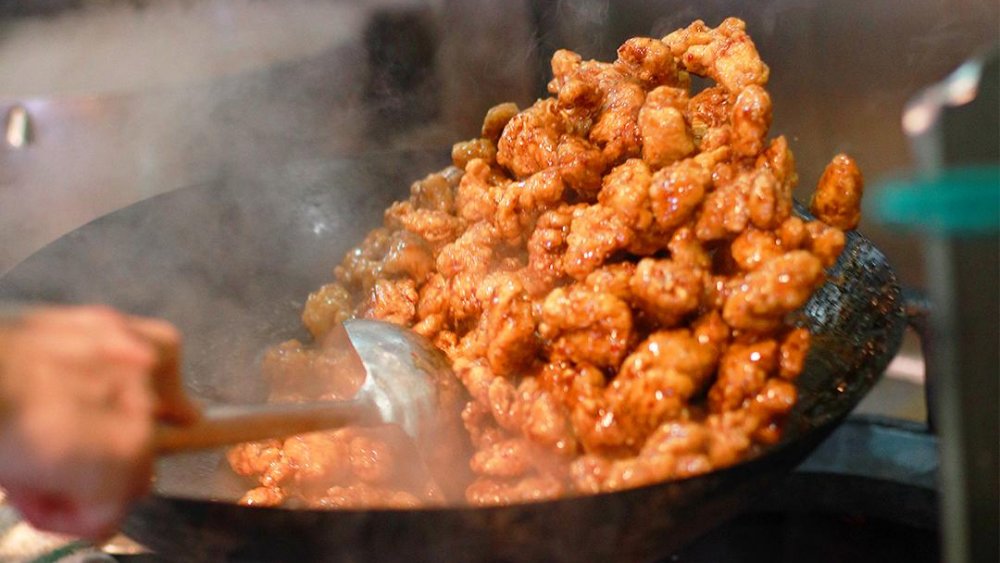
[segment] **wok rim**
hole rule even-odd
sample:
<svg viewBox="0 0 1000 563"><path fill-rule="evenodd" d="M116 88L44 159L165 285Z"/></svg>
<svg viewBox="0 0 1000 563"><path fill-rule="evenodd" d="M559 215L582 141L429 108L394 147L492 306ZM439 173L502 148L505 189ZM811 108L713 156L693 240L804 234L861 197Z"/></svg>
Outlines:
<svg viewBox="0 0 1000 563"><path fill-rule="evenodd" d="M798 457L797 463L844 421L881 378L890 361L898 354L906 324L906 318L902 293L896 272L880 249L859 231L849 231L847 248L853 244L864 244L877 252L884 260L887 279L885 292L893 302L892 310L884 316L893 318L898 330L886 332L885 353L872 355L864 370L869 376L843 370L855 381L848 389L849 397L844 399L844 408L826 416L819 424L809 424L805 419L797 422L805 428L789 434L793 421L791 417L779 443L761 448L757 453L732 464L704 473L681 478L663 480L623 489L496 505L480 506L469 504L455 504L420 506L411 508L371 507L363 508L320 508L273 506L250 506L227 500L166 494L156 491L154 480L150 491L135 502L151 499L170 503L254 512L261 515L274 514L360 515L365 514L392 515L411 514L474 513L482 514L503 511L513 508L528 510L583 503L591 499L609 498L629 494L642 494L666 488L679 483L705 483L755 471L789 455ZM126 206L95 218L50 241L0 274L0 285L23 265L42 256L48 250L86 229L97 228L103 222L142 206L150 206L194 191L215 189L224 182L209 180L179 187L170 191L142 198ZM355 164L376 162L387 159L432 157L442 161L447 155L441 150L401 150L385 149L324 159L324 164ZM809 218L813 217L796 201L797 212ZM796 452L803 443L813 444L804 452Z"/></svg>

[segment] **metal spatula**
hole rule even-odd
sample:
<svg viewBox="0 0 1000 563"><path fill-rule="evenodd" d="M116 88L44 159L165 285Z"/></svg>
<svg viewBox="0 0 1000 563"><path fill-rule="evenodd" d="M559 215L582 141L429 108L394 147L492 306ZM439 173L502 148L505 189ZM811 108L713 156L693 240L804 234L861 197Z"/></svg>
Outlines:
<svg viewBox="0 0 1000 563"><path fill-rule="evenodd" d="M441 389L460 388L444 354L423 337L405 328L387 322L354 319L343 323L347 344L357 353L358 368L365 371L364 381L353 399L345 401L320 401L301 403L274 403L247 405L218 405L205 408L199 420L191 425L158 424L154 450L160 455L330 429L349 425L368 426L386 423L396 424L413 439L418 448L432 444L443 424L452 424L452 414L441 406Z"/></svg>

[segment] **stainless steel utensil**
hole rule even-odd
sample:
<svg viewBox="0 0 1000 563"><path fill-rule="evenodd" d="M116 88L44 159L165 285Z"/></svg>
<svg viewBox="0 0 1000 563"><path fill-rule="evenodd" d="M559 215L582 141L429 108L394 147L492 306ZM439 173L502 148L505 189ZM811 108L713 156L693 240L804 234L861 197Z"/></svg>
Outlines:
<svg viewBox="0 0 1000 563"><path fill-rule="evenodd" d="M355 364L347 363L342 368L364 370L364 381L352 400L342 401L318 401L302 403L269 403L246 405L216 405L205 408L200 419L191 425L159 424L154 448L160 454L230 445L241 442L275 438L350 425L398 424L422 451L436 442L443 425L450 424L448 409L441 409L439 387L455 377L445 356L426 339L406 328L380 321L353 319L342 324L347 338L341 338L342 345L353 349Z"/></svg>

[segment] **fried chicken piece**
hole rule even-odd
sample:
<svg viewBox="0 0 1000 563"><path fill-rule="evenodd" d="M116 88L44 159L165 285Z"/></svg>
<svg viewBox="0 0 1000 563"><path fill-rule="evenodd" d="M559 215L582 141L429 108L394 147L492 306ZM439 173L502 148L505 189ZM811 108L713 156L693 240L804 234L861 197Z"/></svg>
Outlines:
<svg viewBox="0 0 1000 563"><path fill-rule="evenodd" d="M559 172L565 184L576 192L586 201L593 201L602 186L602 177L606 169L605 157L600 148L583 138L571 135L562 135L557 148L557 158Z"/></svg>
<svg viewBox="0 0 1000 563"><path fill-rule="evenodd" d="M604 161L611 165L617 164L629 158L640 156L642 143L638 122L640 111L645 101L646 93L640 84L620 75L615 78L606 78L602 87L604 96L599 114L589 133L589 140L602 149Z"/></svg>
<svg viewBox="0 0 1000 563"><path fill-rule="evenodd" d="M649 195L654 216L658 225L664 229L672 229L680 226L689 220L705 199L705 195L711 181L711 172L692 159L687 159L660 170L654 176L650 184Z"/></svg>
<svg viewBox="0 0 1000 563"><path fill-rule="evenodd" d="M860 210L863 191L863 177L854 160L845 154L837 154L826 167L815 192L810 207L813 214L824 223L843 230L851 230L857 227L860 220Z"/></svg>
<svg viewBox="0 0 1000 563"><path fill-rule="evenodd" d="M635 348L634 352L623 362L619 375L611 382L606 393L609 408L614 412L617 424L622 427L625 438L624 446L636 450L640 449L649 434L663 423L680 417L692 396L701 391L715 367L718 355L715 347L698 341L687 329L656 332Z"/></svg>
<svg viewBox="0 0 1000 563"><path fill-rule="evenodd" d="M464 173L462 169L451 167L445 169L440 172L432 173L421 180L414 182L410 189L410 201L415 208L426 209L443 212L453 215L455 211L455 191Z"/></svg>
<svg viewBox="0 0 1000 563"><path fill-rule="evenodd" d="M257 478L264 487L276 487L293 474L294 470L281 447L282 443L278 440L266 440L240 444L229 449L227 453L227 460L230 466L238 475Z"/></svg>
<svg viewBox="0 0 1000 563"><path fill-rule="evenodd" d="M469 435L471 443L477 450L483 450L508 438L507 433L499 428L493 419L490 410L483 402L473 400L468 401L461 414L463 425Z"/></svg>
<svg viewBox="0 0 1000 563"><path fill-rule="evenodd" d="M380 279L376 282L367 302L363 306L360 317L382 320L404 326L410 326L416 315L416 307L419 297L415 282L411 279L406 278L397 280Z"/></svg>
<svg viewBox="0 0 1000 563"><path fill-rule="evenodd" d="M779 182L769 170L748 170L729 177L719 175L715 190L706 196L695 225L696 235L702 241L724 240L739 234L752 225L760 229L773 229L779 227L791 212L791 202L781 197Z"/></svg>
<svg viewBox="0 0 1000 563"><path fill-rule="evenodd" d="M398 491L360 483L347 486L336 486L329 489L320 497L309 503L311 508L333 509L372 508L409 509L418 507L422 504L420 498L406 491Z"/></svg>
<svg viewBox="0 0 1000 563"><path fill-rule="evenodd" d="M804 226L809 237L808 244L808 249L820 259L824 268L830 268L835 264L846 244L846 237L843 231L820 221L811 221Z"/></svg>
<svg viewBox="0 0 1000 563"><path fill-rule="evenodd" d="M563 258L567 248L567 244L574 213L577 207L564 205L556 209L548 211L539 216L536 227L527 242L528 264L526 271L525 286L531 296L541 296L547 294L566 275Z"/></svg>
<svg viewBox="0 0 1000 563"><path fill-rule="evenodd" d="M258 506L267 507L280 506L284 501L287 495L280 488L272 487L265 487L261 486L250 490L239 499L238 504L245 506Z"/></svg>
<svg viewBox="0 0 1000 563"><path fill-rule="evenodd" d="M582 63L582 58L579 54L567 49L559 49L554 52L550 62L551 71L553 77L546 87L551 94L559 95L565 87L567 94L569 90L567 87L572 80L577 79ZM576 98L559 99L563 105L572 105L572 101Z"/></svg>
<svg viewBox="0 0 1000 563"><path fill-rule="evenodd" d="M552 476L539 476L527 476L519 480L502 480L490 478L479 478L468 487L466 493L467 500L474 506L486 506L507 505L525 502L534 502L557 498L565 493L565 487L560 480Z"/></svg>
<svg viewBox="0 0 1000 563"><path fill-rule="evenodd" d="M567 288L558 288L552 291L545 300L541 312L541 322L538 327L539 335L547 341L551 355L601 367L616 368L624 357L629 346L633 330L631 311L626 303L610 294L598 293L582 285L575 284Z"/></svg>
<svg viewBox="0 0 1000 563"><path fill-rule="evenodd" d="M456 205L459 217L472 224L482 221L493 221L503 188L510 181L482 159L473 159L466 165L464 174L458 186L456 194Z"/></svg>
<svg viewBox="0 0 1000 563"><path fill-rule="evenodd" d="M437 256L436 265L437 271L447 278L451 278L461 272L485 274L489 269L494 256L493 248L500 240L499 234L494 226L488 221L480 221L467 229L453 242L443 247Z"/></svg>
<svg viewBox="0 0 1000 563"><path fill-rule="evenodd" d="M649 188L652 176L649 166L641 159L631 159L613 169L604 177L602 190L598 196L598 202L605 207L614 211L625 225L632 230L647 230L652 223L653 219L649 201Z"/></svg>
<svg viewBox="0 0 1000 563"><path fill-rule="evenodd" d="M623 73L637 80L647 89L652 89L662 85L676 86L680 84L676 62L671 53L670 49L661 41L657 39L644 37L635 37L628 40L617 49L617 59L614 63L615 67Z"/></svg>
<svg viewBox="0 0 1000 563"><path fill-rule="evenodd" d="M773 330L780 325L785 315L803 306L825 279L821 261L809 252L800 250L783 254L766 262L755 271L747 274L726 300L723 310L723 318L731 327L755 332L764 332Z"/></svg>
<svg viewBox="0 0 1000 563"><path fill-rule="evenodd" d="M800 218L795 216L791 216L784 221L775 232L780 241L782 247L787 251L800 249L804 247L809 240L809 233L806 228L806 223Z"/></svg>
<svg viewBox="0 0 1000 563"><path fill-rule="evenodd" d="M387 484L392 481L396 465L395 454L389 444L384 441L363 435L359 435L351 438L345 451L337 452L341 457L341 464L345 458L351 472L361 482L373 485Z"/></svg>
<svg viewBox="0 0 1000 563"><path fill-rule="evenodd" d="M730 93L723 86L711 86L699 92L689 99L687 109L693 130L702 134L709 129L720 127L728 123L732 116L731 106L733 101Z"/></svg>
<svg viewBox="0 0 1000 563"><path fill-rule="evenodd" d="M310 293L300 318L315 340L319 341L329 332L331 328L338 325L351 316L352 310L352 296L341 284L332 283L321 286L317 291Z"/></svg>
<svg viewBox="0 0 1000 563"><path fill-rule="evenodd" d="M695 149L694 140L683 113L688 103L687 90L666 86L661 86L648 93L638 116L639 129L642 139L642 158L654 168L660 168L689 156Z"/></svg>
<svg viewBox="0 0 1000 563"><path fill-rule="evenodd" d="M597 494L603 490L603 485L612 466L612 461L600 455L587 454L579 457L570 464L570 477L573 488L580 494Z"/></svg>
<svg viewBox="0 0 1000 563"><path fill-rule="evenodd" d="M486 113L481 130L481 136L486 139L496 143L502 135L504 129L514 116L518 114L518 108L516 104L509 102L505 102L492 107Z"/></svg>
<svg viewBox="0 0 1000 563"><path fill-rule="evenodd" d="M470 462L471 470L478 475L503 478L510 478L522 476L532 467L531 457L532 451L528 442L520 437L502 441L480 450L474 454Z"/></svg>
<svg viewBox="0 0 1000 563"><path fill-rule="evenodd" d="M437 249L455 239L461 232L463 225L459 219L444 211L415 207L409 200L393 204L385 213L385 225L393 230L405 229L424 239L433 249Z"/></svg>
<svg viewBox="0 0 1000 563"><path fill-rule="evenodd" d="M381 269L381 260L384 256L387 249L391 231L385 228L376 228L369 232L361 244L346 253L341 263L334 269L336 280L349 289L354 290L360 290L366 293L370 290Z"/></svg>
<svg viewBox="0 0 1000 563"><path fill-rule="evenodd" d="M316 399L320 397L329 398L348 398L354 394L364 373L358 373L356 359L334 340L331 344L326 341L339 332L332 330L317 347L308 347L297 340L287 341L268 350L262 363L262 373L270 388L269 400L282 401Z"/></svg>
<svg viewBox="0 0 1000 563"><path fill-rule="evenodd" d="M738 95L732 107L732 149L735 154L742 157L754 157L764 150L772 119L772 106L770 96L764 88L757 84L751 84L743 89Z"/></svg>
<svg viewBox="0 0 1000 563"><path fill-rule="evenodd" d="M734 343L724 352L719 362L718 377L708 393L708 405L712 412L730 411L742 408L763 389L768 378L778 370L778 345L773 339L766 339L762 341L749 344Z"/></svg>
<svg viewBox="0 0 1000 563"><path fill-rule="evenodd" d="M568 408L550 392L540 388L536 378L523 380L519 390L523 404L524 418L521 429L525 437L532 442L546 447L563 458L571 457L577 453L577 441L570 422Z"/></svg>
<svg viewBox="0 0 1000 563"><path fill-rule="evenodd" d="M760 170L746 176L748 184L740 184L746 191L746 198L749 214L749 222L758 229L776 229L788 217L791 211L789 200L784 199L781 195L781 186L770 170Z"/></svg>
<svg viewBox="0 0 1000 563"><path fill-rule="evenodd" d="M537 380L539 389L546 391L569 409L573 409L581 402L597 400L602 396L606 383L604 374L595 366L588 364L577 364L567 360L558 360L547 363L540 371Z"/></svg>
<svg viewBox="0 0 1000 563"><path fill-rule="evenodd" d="M535 324L530 298L517 277L509 273L491 275L492 280L484 281L478 296L480 302L484 304L484 315L486 327L487 348L486 357L490 367L496 375L507 375L515 373L529 365L533 360L539 345L535 332Z"/></svg>
<svg viewBox="0 0 1000 563"><path fill-rule="evenodd" d="M685 226L675 230L668 243L668 248L671 260L676 264L706 270L711 266L712 258L708 251L695 235L693 228Z"/></svg>
<svg viewBox="0 0 1000 563"><path fill-rule="evenodd" d="M779 136L771 141L763 153L758 156L755 166L756 170L768 170L778 182L777 189L777 199L780 206L778 214L786 217L790 214L792 206L792 193L798 183L798 175L796 171L794 155L788 146L787 139L783 136Z"/></svg>
<svg viewBox="0 0 1000 563"><path fill-rule="evenodd" d="M484 161L489 164L496 163L497 149L494 141L486 138L478 138L453 144L451 154L453 165L460 169L464 170L469 162L475 159L479 159Z"/></svg>
<svg viewBox="0 0 1000 563"><path fill-rule="evenodd" d="M306 494L318 494L332 486L346 483L351 475L350 449L347 437L344 431L336 432L320 432L291 437L284 441L282 448L290 464L295 468L294 477L295 485Z"/></svg>
<svg viewBox="0 0 1000 563"><path fill-rule="evenodd" d="M433 315L447 316L448 310L448 282L440 273L434 272L428 279L420 289L417 307L417 319L425 319Z"/></svg>
<svg viewBox="0 0 1000 563"><path fill-rule="evenodd" d="M558 163L557 150L560 138L566 129L565 120L558 110L555 99L540 100L530 107L514 116L506 125L498 143L497 162L511 172L518 178L525 178L535 173L554 166Z"/></svg>
<svg viewBox="0 0 1000 563"><path fill-rule="evenodd" d="M764 263L783 254L783 247L780 240L770 231L754 229L748 229L735 238L730 244L729 249L730 254L735 263L742 271L747 272L755 270Z"/></svg>
<svg viewBox="0 0 1000 563"><path fill-rule="evenodd" d="M634 233L615 209L599 204L574 209L570 231L566 239L567 246L562 265L565 272L577 279L583 279L603 263L616 251L626 248L632 240Z"/></svg>
<svg viewBox="0 0 1000 563"><path fill-rule="evenodd" d="M611 294L627 303L632 303L633 295L630 282L635 272L636 266L633 262L622 262L603 266L589 274L582 284L597 292Z"/></svg>
<svg viewBox="0 0 1000 563"><path fill-rule="evenodd" d="M405 276L413 280L418 285L423 284L434 268L434 255L432 249L423 238L409 231L394 232L390 237L385 255L382 260L381 274L387 277Z"/></svg>
<svg viewBox="0 0 1000 563"><path fill-rule="evenodd" d="M508 183L502 190L493 221L499 235L507 245L517 246L523 243L523 239L533 230L537 219L540 214L561 202L564 188L561 176L555 168L533 174L523 181Z"/></svg>
<svg viewBox="0 0 1000 563"><path fill-rule="evenodd" d="M658 326L667 328L678 325L683 318L697 309L704 291L705 273L701 269L676 263L671 260L660 260L645 258L639 262L630 281L630 286L634 301L640 309L656 321Z"/></svg>
<svg viewBox="0 0 1000 563"><path fill-rule="evenodd" d="M707 451L711 448L711 436L700 424L678 421L665 423L650 437L646 446L638 456L615 461L601 465L590 463L593 468L590 487L598 486L601 491L610 492L644 485L668 479L674 479L692 476L709 471L712 467Z"/></svg>
<svg viewBox="0 0 1000 563"><path fill-rule="evenodd" d="M781 341L779 351L779 376L785 379L792 380L798 377L804 369L805 361L811 342L811 334L807 329L799 327L788 332Z"/></svg>
<svg viewBox="0 0 1000 563"><path fill-rule="evenodd" d="M753 42L745 30L745 22L736 18L726 18L717 28L709 28L699 19L686 28L675 31L664 37L663 41L670 49L682 68L690 73L711 78L730 92L735 93L752 84L763 86L768 82L769 68L761 60Z"/></svg>

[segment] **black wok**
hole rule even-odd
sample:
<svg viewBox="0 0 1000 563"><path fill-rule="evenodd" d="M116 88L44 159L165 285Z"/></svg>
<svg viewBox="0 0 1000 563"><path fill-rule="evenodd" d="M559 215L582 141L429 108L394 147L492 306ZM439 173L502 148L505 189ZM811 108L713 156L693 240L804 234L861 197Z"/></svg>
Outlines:
<svg viewBox="0 0 1000 563"><path fill-rule="evenodd" d="M801 396L781 444L755 459L700 477L615 493L498 508L324 511L242 507L231 503L242 487L221 465L218 451L160 460L154 492L135 504L123 531L170 560L503 561L649 560L666 555L742 509L805 457L862 398L897 351L905 324L897 281L884 256L861 235L849 234L847 249L828 283L805 307L805 319L815 332L814 346L800 381ZM447 163L444 154L394 153L347 160L297 164L264 177L230 179L158 196L101 218L56 241L0 278L0 299L106 303L139 314L163 316L180 326L186 337L185 373L190 391L205 400L239 402L261 401L266 391L256 374L260 353L267 346L299 333L299 312L307 293L331 278L330 270L344 252L381 219L381 211L393 200L404 195L411 181Z"/></svg>

